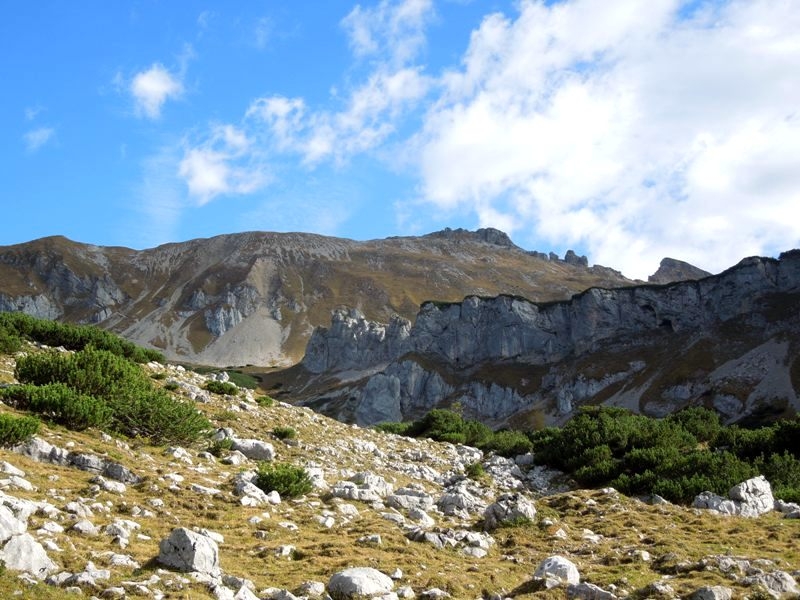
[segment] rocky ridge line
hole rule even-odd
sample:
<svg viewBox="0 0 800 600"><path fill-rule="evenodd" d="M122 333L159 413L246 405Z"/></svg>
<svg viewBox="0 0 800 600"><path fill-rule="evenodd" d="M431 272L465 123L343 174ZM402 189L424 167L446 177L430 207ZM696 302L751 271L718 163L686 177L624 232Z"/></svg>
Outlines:
<svg viewBox="0 0 800 600"><path fill-rule="evenodd" d="M302 364L310 381L323 380L329 385L307 395L303 402L324 412L327 401L338 405L336 417L365 424L413 418L444 402L457 401L479 419L500 424L519 411L533 408L545 399L519 386L483 383L468 373L481 365L517 363L531 368L556 366L562 361L595 353L616 342L628 347L645 344L651 339L696 336L743 316L756 322L766 343L783 324L770 321L759 312L767 297L800 294L800 250L783 253L778 259L752 257L716 276L662 286L649 285L612 289L592 288L564 302L538 303L514 296L483 297L471 296L458 303L423 303L414 323L397 316L386 325L369 321L356 309L336 309L329 328L317 328L310 338ZM557 408L562 417L574 409L572 399L587 398L618 382L630 379L644 369L646 363L633 360L625 367L607 371L602 381L585 381L576 373L574 383L563 382L555 369L541 379L544 383L561 389ZM455 382L443 372L466 374L462 382ZM344 411L337 398L352 398ZM788 401L798 403L794 392Z"/></svg>

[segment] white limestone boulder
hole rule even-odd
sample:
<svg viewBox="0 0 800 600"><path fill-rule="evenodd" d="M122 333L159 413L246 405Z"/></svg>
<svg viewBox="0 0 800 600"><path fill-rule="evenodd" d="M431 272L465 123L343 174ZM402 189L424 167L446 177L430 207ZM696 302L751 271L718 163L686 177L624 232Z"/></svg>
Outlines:
<svg viewBox="0 0 800 600"><path fill-rule="evenodd" d="M249 459L259 461L272 461L275 457L275 450L271 443L256 439L234 439L232 443L232 450L240 452Z"/></svg>
<svg viewBox="0 0 800 600"><path fill-rule="evenodd" d="M547 589L564 584L580 584L580 578L579 572L575 564L563 557L558 555L554 555L544 559L539 565L534 573L534 579L543 580Z"/></svg>
<svg viewBox="0 0 800 600"><path fill-rule="evenodd" d="M363 599L380 597L391 593L394 587L394 583L390 577L373 568L365 567L357 567L344 570L333 575L328 582L328 592L333 600Z"/></svg>
<svg viewBox="0 0 800 600"><path fill-rule="evenodd" d="M160 543L158 561L165 566L186 572L198 572L216 577L221 575L218 545L214 540L207 536L199 534L184 528L176 528Z"/></svg>
<svg viewBox="0 0 800 600"><path fill-rule="evenodd" d="M50 559L41 544L34 539L30 534L24 533L12 537L5 545L0 554L0 558L8 569L27 572L37 579L43 580L51 573L58 570L58 566Z"/></svg>

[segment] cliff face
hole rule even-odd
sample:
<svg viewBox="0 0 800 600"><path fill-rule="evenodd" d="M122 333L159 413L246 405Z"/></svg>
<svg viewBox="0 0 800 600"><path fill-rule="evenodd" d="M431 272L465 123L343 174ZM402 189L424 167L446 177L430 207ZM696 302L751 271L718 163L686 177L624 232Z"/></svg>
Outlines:
<svg viewBox="0 0 800 600"><path fill-rule="evenodd" d="M446 230L423 236L359 242L310 234L244 233L166 245L142 251L85 245L58 236L0 249L0 310L25 312L39 317L97 324L112 330L137 343L162 350L171 359L214 365L286 365L300 360L312 329L329 321L331 310L340 305L356 307L371 320L388 321L395 315L411 319L424 300L458 301L468 294L515 294L539 300L564 299L593 285L612 287L632 283L614 270L522 251L501 231L484 229L476 231Z"/></svg>
<svg viewBox="0 0 800 600"><path fill-rule="evenodd" d="M592 288L566 301L538 303L510 295L487 298L471 296L458 303L423 303L413 325L399 317L386 326L371 322L355 311L336 311L330 328L317 328L311 338L301 367L306 372L304 402L343 419L366 423L415 417L433 407L458 402L469 414L498 425L532 417L532 411L551 422L563 420L581 403L598 401L625 405L650 414L665 413L695 402L714 406L731 421L766 411L797 411L800 363L795 357L800 346L800 250L782 254L780 259L750 258L719 275L662 286L646 285L615 289Z"/></svg>

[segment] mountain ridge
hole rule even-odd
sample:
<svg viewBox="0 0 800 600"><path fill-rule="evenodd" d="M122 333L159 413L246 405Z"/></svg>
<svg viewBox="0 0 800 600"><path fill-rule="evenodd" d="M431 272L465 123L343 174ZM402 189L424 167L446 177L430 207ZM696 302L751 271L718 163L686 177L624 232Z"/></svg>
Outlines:
<svg viewBox="0 0 800 600"><path fill-rule="evenodd" d="M536 299L562 299L593 285L617 286L632 283L618 272L602 266L589 266L585 258L568 252L568 261L517 247L504 232L487 228L474 231L446 229L426 235L359 241L302 233L246 232L165 244L146 250L81 244L59 235L0 248L0 310L22 311L40 317L101 325L141 345L162 350L170 359L220 366L253 364L286 366L300 359L312 329L329 321L330 311L338 305L356 306L372 319L387 319L396 313L410 318L426 297L452 302L474 293L489 295L513 293Z"/></svg>
<svg viewBox="0 0 800 600"><path fill-rule="evenodd" d="M537 415L549 422L563 422L580 404L601 402L625 406L652 415L663 415L694 403L713 407L730 421L756 416L759 411L793 414L799 410L800 364L795 358L800 344L800 250L782 253L778 259L751 257L717 275L698 280L605 289L593 287L566 300L538 303L508 295L486 298L471 296L459 303L423 303L414 323L397 317L386 325L370 322L358 311L341 309L334 312L330 328L318 328L312 336L302 363L285 374L270 375L265 382L323 413L364 424L415 418L431 408L456 403L472 417L501 427Z"/></svg>

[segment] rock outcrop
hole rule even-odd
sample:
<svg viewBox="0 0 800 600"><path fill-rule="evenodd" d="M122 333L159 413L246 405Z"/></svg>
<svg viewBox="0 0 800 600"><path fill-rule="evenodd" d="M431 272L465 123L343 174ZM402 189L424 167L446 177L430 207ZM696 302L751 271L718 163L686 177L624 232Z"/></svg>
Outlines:
<svg viewBox="0 0 800 600"><path fill-rule="evenodd" d="M663 258L658 269L653 275L648 276L648 282L659 284L667 284L679 281L702 279L712 274L686 262L671 258Z"/></svg>
<svg viewBox="0 0 800 600"><path fill-rule="evenodd" d="M562 301L542 304L516 296L468 297L457 303L427 302L422 305L413 325L399 316L386 325L370 322L357 310L335 310L330 327L314 330L302 363L302 384L290 390L307 404L342 419L365 424L416 417L433 407L458 401L469 415L499 425L533 409L548 414L551 422L562 420L582 403L601 395L608 400L658 417L707 396L729 422L760 409L760 401L781 398L791 412L800 408L788 368L800 329L800 318L794 308L800 306L800 251L790 251L776 258L749 258L719 275L665 286L645 285L614 289L593 288ZM734 395L722 391L736 388L749 391ZM686 371L690 375L681 379L669 374ZM282 383L280 373L272 381ZM679 365L684 358L692 364Z"/></svg>

